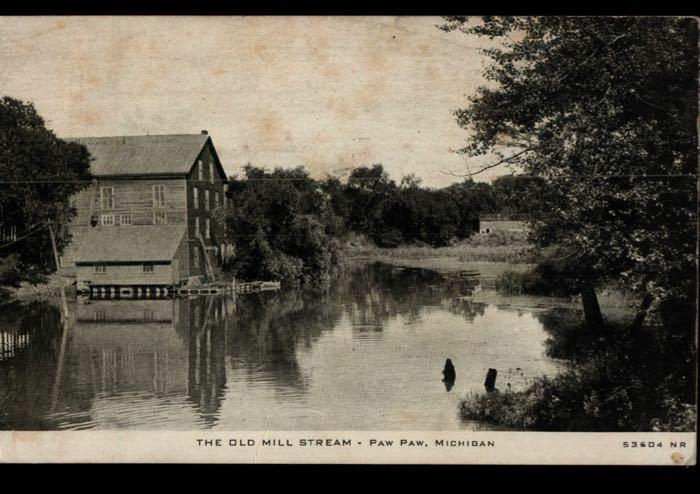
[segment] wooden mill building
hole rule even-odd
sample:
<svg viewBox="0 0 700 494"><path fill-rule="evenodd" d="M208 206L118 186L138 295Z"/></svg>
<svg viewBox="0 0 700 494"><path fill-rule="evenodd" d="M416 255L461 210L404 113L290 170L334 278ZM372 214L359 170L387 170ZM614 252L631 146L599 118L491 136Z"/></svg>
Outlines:
<svg viewBox="0 0 700 494"><path fill-rule="evenodd" d="M69 227L72 239L61 260L62 267L75 273L77 285L108 286L172 286L212 276L214 271L232 251L212 219L213 211L224 205L226 175L211 139L206 130L198 134L92 137L69 139L87 146L93 159L91 168L94 179L90 187L75 195L72 200L78 214Z"/></svg>

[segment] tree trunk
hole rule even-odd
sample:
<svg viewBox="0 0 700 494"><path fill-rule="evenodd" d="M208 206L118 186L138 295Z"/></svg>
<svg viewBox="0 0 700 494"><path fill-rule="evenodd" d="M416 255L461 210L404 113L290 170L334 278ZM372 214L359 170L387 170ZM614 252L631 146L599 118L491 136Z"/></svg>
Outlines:
<svg viewBox="0 0 700 494"><path fill-rule="evenodd" d="M643 298L639 309L630 327L630 330L633 335L635 335L639 333L647 315L652 302L653 302L653 297L650 293L646 293Z"/></svg>
<svg viewBox="0 0 700 494"><path fill-rule="evenodd" d="M586 322L590 329L599 330L605 328L606 324L602 314L594 287L590 283L583 286L581 292L581 296L584 314Z"/></svg>

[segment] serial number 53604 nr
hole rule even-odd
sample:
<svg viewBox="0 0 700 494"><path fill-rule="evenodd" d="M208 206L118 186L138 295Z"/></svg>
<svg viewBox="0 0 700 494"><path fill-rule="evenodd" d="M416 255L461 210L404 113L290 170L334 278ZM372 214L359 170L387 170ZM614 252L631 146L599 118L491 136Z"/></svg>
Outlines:
<svg viewBox="0 0 700 494"><path fill-rule="evenodd" d="M622 444L624 448L661 448L665 447L664 443L659 441L624 441ZM668 443L668 447L673 448L686 448L686 441L672 441Z"/></svg>

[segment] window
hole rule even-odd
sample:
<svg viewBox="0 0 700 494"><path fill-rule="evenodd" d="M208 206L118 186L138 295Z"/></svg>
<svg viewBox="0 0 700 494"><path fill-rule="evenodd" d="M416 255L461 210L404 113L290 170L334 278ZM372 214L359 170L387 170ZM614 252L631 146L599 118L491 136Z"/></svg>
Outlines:
<svg viewBox="0 0 700 494"><path fill-rule="evenodd" d="M198 209L199 203L199 191L197 187L193 187L193 207L194 209Z"/></svg>
<svg viewBox="0 0 700 494"><path fill-rule="evenodd" d="M166 213L163 211L154 211L154 225L165 225L166 223Z"/></svg>
<svg viewBox="0 0 700 494"><path fill-rule="evenodd" d="M216 191L214 193L214 200L215 208L218 208L220 199L219 193L220 192Z"/></svg>
<svg viewBox="0 0 700 494"><path fill-rule="evenodd" d="M102 209L114 209L114 205L113 186L105 186L100 188L101 206Z"/></svg>
<svg viewBox="0 0 700 494"><path fill-rule="evenodd" d="M114 224L114 214L102 214L101 217L101 225L104 226L113 226Z"/></svg>
<svg viewBox="0 0 700 494"><path fill-rule="evenodd" d="M199 268L200 263L199 256L199 247L194 245L193 250L193 264L195 268Z"/></svg>
<svg viewBox="0 0 700 494"><path fill-rule="evenodd" d="M205 201L205 210L207 210L207 212L210 208L210 195L209 190L205 190L204 192L205 196L204 195Z"/></svg>
<svg viewBox="0 0 700 494"><path fill-rule="evenodd" d="M210 237L210 220L209 218L205 218L205 238L209 239Z"/></svg>
<svg viewBox="0 0 700 494"><path fill-rule="evenodd" d="M153 263L145 263L142 265L142 269L143 273L153 273L154 271L154 267Z"/></svg>
<svg viewBox="0 0 700 494"><path fill-rule="evenodd" d="M124 226L128 226L132 225L132 214L130 213L124 213L126 214L121 214L119 215L119 219L120 225Z"/></svg>
<svg viewBox="0 0 700 494"><path fill-rule="evenodd" d="M195 217L195 229L194 231L195 237L199 237L200 235L200 224L199 217Z"/></svg>
<svg viewBox="0 0 700 494"><path fill-rule="evenodd" d="M203 180L203 164L202 160L198 160L198 180Z"/></svg>
<svg viewBox="0 0 700 494"><path fill-rule="evenodd" d="M210 183L214 184L214 166L213 162L210 162L209 165L209 171L210 179Z"/></svg>
<svg viewBox="0 0 700 494"><path fill-rule="evenodd" d="M95 265L94 268L94 272L97 274L104 274L106 271L106 266L104 265Z"/></svg>
<svg viewBox="0 0 700 494"><path fill-rule="evenodd" d="M165 207L165 185L153 185L153 207Z"/></svg>

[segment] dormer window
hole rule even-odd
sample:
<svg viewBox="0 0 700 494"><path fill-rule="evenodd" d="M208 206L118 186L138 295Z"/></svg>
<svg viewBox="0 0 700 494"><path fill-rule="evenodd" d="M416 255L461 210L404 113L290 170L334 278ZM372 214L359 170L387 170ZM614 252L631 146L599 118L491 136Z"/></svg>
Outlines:
<svg viewBox="0 0 700 494"><path fill-rule="evenodd" d="M213 162L210 162L209 165L209 169L210 183L214 184L214 166Z"/></svg>
<svg viewBox="0 0 700 494"><path fill-rule="evenodd" d="M204 165L202 159L198 160L198 167L197 165L198 171L198 180L203 180L203 169Z"/></svg>

